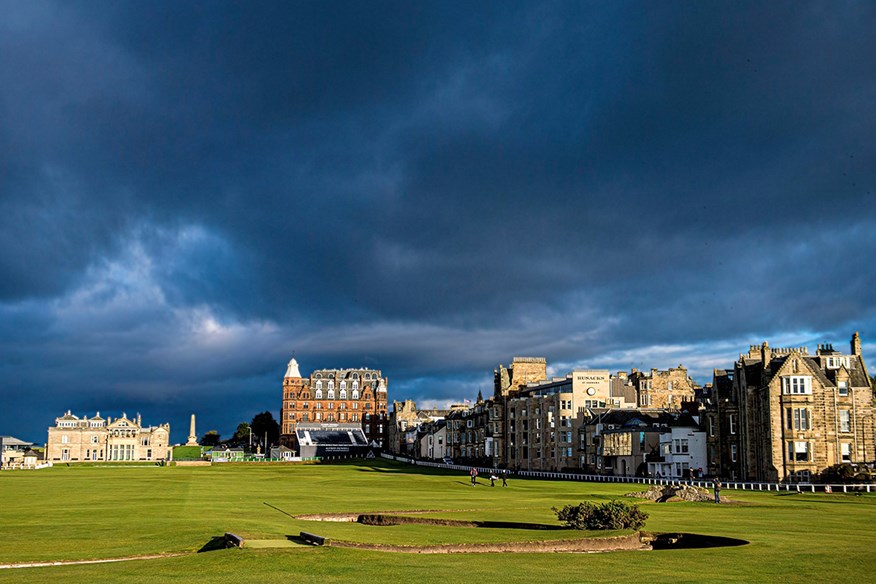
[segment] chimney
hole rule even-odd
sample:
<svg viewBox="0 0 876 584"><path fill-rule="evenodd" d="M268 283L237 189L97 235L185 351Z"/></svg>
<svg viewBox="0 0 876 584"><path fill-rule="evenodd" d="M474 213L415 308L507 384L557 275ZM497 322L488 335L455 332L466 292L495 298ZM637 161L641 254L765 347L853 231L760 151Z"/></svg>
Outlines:
<svg viewBox="0 0 876 584"><path fill-rule="evenodd" d="M856 331L853 335L851 342L851 354L857 356L861 356L862 352L861 340L858 332Z"/></svg>

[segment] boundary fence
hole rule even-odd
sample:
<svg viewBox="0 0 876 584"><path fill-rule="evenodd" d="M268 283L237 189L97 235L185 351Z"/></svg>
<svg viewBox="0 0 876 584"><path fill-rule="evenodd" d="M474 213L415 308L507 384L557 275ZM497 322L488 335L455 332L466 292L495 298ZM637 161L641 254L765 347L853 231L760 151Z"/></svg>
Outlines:
<svg viewBox="0 0 876 584"><path fill-rule="evenodd" d="M579 473L536 471L513 471L512 476L525 478L578 481L585 482L624 483L651 485L674 485L685 484L711 489L714 481L698 479L693 480L603 475L595 475ZM864 492L876 492L876 484L834 484L749 482L721 480L722 489L730 489L754 491L819 492L833 493ZM447 469L467 472L473 467L462 465L437 463L381 453L383 458L418 466ZM480 474L494 474L501 478L502 469L485 467L475 467Z"/></svg>

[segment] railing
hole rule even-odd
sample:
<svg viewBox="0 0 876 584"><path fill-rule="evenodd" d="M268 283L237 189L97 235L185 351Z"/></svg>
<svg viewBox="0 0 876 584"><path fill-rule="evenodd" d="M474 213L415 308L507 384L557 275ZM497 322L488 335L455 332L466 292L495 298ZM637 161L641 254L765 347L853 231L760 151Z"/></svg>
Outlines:
<svg viewBox="0 0 876 584"><path fill-rule="evenodd" d="M713 488L713 480L695 480L602 475L575 473L539 471L515 471L512 476L527 478L612 483L629 483L651 485L675 485L684 484L707 488ZM731 489L755 491L819 492L876 492L876 484L829 484L726 481L721 480L722 489ZM469 472L472 466L439 463L406 458L382 453L383 458L420 466ZM475 467L480 474L501 476L503 469L484 467Z"/></svg>

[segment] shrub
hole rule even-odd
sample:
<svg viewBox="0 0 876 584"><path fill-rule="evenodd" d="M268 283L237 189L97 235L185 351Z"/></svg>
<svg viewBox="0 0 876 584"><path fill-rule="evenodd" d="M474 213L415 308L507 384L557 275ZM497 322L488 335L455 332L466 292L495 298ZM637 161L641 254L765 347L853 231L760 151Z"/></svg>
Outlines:
<svg viewBox="0 0 876 584"><path fill-rule="evenodd" d="M552 508L558 519L569 527L575 529L603 530L610 529L639 529L643 527L648 517L647 513L639 509L637 504L629 504L622 501L614 500L599 505L589 502L583 502L576 505L566 505L562 509Z"/></svg>

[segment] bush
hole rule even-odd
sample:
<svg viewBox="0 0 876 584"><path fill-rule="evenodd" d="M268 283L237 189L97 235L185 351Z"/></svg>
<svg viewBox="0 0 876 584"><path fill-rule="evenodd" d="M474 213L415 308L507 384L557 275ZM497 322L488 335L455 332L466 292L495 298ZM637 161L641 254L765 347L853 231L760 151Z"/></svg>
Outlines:
<svg viewBox="0 0 876 584"><path fill-rule="evenodd" d="M636 504L629 504L622 501L615 500L599 505L589 502L583 502L576 505L566 505L562 509L552 508L558 519L569 527L575 529L601 530L612 529L639 529L643 527L648 517L647 513L640 510Z"/></svg>

